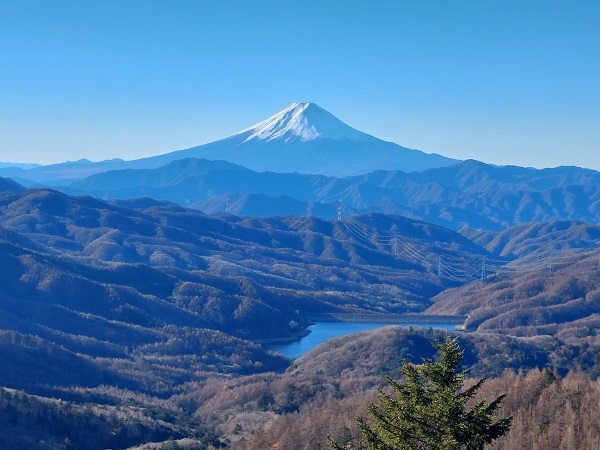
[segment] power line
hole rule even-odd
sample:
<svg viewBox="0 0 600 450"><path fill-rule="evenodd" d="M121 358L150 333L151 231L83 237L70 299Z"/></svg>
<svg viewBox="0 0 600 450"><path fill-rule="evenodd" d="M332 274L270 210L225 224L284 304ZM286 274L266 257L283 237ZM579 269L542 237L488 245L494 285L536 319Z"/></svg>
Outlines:
<svg viewBox="0 0 600 450"><path fill-rule="evenodd" d="M537 248L534 254L523 256L516 260L499 259L461 251L452 254L440 248L430 251L424 251L417 245L410 242L404 237L396 233L387 235L380 230L376 230L360 222L351 216L344 217L338 208L338 218L355 238L370 245L389 247L389 251L397 258L401 254L408 260L428 268L437 272L438 277L454 281L467 282L479 278L483 283L492 275L500 275L504 273L520 273L547 269L552 274L559 265L567 265L586 256L586 252L598 250L600 245L591 243L576 249L567 249L558 254L554 248L545 250ZM597 269L600 274L600 254ZM447 253L443 260L440 252ZM475 261L481 256L480 265ZM555 241L547 245L555 245Z"/></svg>

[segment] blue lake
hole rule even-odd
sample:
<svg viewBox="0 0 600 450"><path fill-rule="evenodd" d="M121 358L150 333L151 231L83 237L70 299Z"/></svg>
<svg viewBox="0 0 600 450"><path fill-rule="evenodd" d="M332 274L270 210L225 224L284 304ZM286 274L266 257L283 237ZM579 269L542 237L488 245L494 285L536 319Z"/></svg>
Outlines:
<svg viewBox="0 0 600 450"><path fill-rule="evenodd" d="M311 333L298 341L285 344L280 344L268 345L267 348L281 353L289 358L297 358L313 348L331 338L361 331L371 330L385 326L392 325L420 327L439 329L454 330L456 324L450 324L438 323L434 324L424 323L388 323L356 322L319 322L314 325L310 326Z"/></svg>

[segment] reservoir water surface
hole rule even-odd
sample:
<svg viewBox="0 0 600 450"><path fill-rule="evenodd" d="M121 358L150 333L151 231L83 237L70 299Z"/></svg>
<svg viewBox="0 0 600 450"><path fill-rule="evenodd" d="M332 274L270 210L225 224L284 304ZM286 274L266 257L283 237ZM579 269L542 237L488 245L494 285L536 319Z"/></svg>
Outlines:
<svg viewBox="0 0 600 450"><path fill-rule="evenodd" d="M437 323L403 323L359 322L319 322L309 327L311 333L298 341L285 344L268 345L267 348L281 353L289 358L297 358L313 348L331 338L361 331L371 330L385 326L392 325L420 327L440 329L454 330L456 323L451 324Z"/></svg>

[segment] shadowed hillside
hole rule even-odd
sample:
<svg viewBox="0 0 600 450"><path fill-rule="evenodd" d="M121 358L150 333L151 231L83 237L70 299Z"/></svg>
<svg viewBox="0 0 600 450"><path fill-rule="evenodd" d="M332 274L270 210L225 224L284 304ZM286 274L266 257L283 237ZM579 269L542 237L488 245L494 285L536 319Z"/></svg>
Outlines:
<svg viewBox="0 0 600 450"><path fill-rule="evenodd" d="M22 186L9 178L4 178L0 177L0 192L20 192L26 189Z"/></svg>

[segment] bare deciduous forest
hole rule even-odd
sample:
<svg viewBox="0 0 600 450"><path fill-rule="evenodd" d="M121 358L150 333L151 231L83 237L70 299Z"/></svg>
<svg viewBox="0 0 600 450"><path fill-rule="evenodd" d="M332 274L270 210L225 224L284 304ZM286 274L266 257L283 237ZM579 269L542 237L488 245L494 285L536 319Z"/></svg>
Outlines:
<svg viewBox="0 0 600 450"><path fill-rule="evenodd" d="M491 444L489 448L497 450L524 449L591 449L600 448L600 417L597 413L600 394L600 383L578 372L570 372L563 378L556 378L552 371L535 369L526 373L516 374L509 370L500 377L488 379L479 392L478 398L491 399L506 393L499 415L510 415L514 417L511 429L506 436ZM233 445L231 449L242 450L267 449L306 450L330 449L324 437L328 435L341 443L359 435L354 416L366 416L366 406L375 399L373 391L361 392L360 387L355 393L342 399L328 398L321 402L315 401L307 402L296 412L277 417L266 427L255 430Z"/></svg>

